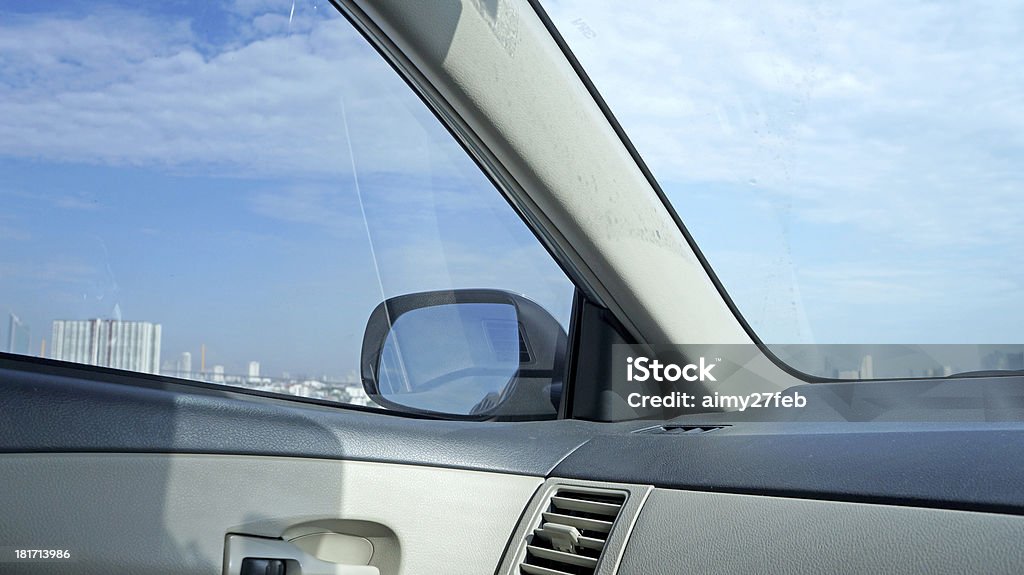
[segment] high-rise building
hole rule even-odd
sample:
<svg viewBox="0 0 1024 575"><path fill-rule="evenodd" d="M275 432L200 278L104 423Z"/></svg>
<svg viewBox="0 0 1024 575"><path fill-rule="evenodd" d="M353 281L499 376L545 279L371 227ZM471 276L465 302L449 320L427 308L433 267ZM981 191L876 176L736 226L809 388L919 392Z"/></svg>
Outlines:
<svg viewBox="0 0 1024 575"><path fill-rule="evenodd" d="M29 354L29 326L23 323L17 315L10 313L9 318L8 341L5 350L6 352L25 355Z"/></svg>
<svg viewBox="0 0 1024 575"><path fill-rule="evenodd" d="M190 352L183 352L179 359L177 367L177 377L188 379L192 377L192 357Z"/></svg>
<svg viewBox="0 0 1024 575"><path fill-rule="evenodd" d="M225 383L225 369L223 365L213 365L213 374L212 381L216 383Z"/></svg>
<svg viewBox="0 0 1024 575"><path fill-rule="evenodd" d="M257 361L251 361L248 365L248 378L250 382L258 382L260 375L260 363Z"/></svg>
<svg viewBox="0 0 1024 575"><path fill-rule="evenodd" d="M159 373L161 338L161 325L148 322L92 319L88 320L58 320L53 322L51 358L55 359L91 365L148 373Z"/></svg>

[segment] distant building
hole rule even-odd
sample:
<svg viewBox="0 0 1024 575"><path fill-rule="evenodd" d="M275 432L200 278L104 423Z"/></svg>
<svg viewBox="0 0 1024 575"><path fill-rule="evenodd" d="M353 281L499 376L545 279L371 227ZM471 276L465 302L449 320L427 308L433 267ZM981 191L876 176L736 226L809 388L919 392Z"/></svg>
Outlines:
<svg viewBox="0 0 1024 575"><path fill-rule="evenodd" d="M345 388L348 399L346 403L363 406L370 406L374 405L368 396L360 385L352 385Z"/></svg>
<svg viewBox="0 0 1024 575"><path fill-rule="evenodd" d="M26 355L29 353L29 337L30 335L29 326L23 323L18 316L12 313L9 316L9 325L7 347L3 350L12 353Z"/></svg>
<svg viewBox="0 0 1024 575"><path fill-rule="evenodd" d="M177 377L186 379L190 379L192 376L192 357L190 352L183 352L180 356L177 367Z"/></svg>
<svg viewBox="0 0 1024 575"><path fill-rule="evenodd" d="M212 381L216 383L225 383L225 369L223 365L213 365L213 372Z"/></svg>
<svg viewBox="0 0 1024 575"><path fill-rule="evenodd" d="M248 365L248 377L249 381L254 383L259 381L260 375L260 363L257 361L251 361Z"/></svg>
<svg viewBox="0 0 1024 575"><path fill-rule="evenodd" d="M53 322L51 358L59 360L146 373L159 373L161 340L161 325L148 322L93 319L89 320L58 320Z"/></svg>

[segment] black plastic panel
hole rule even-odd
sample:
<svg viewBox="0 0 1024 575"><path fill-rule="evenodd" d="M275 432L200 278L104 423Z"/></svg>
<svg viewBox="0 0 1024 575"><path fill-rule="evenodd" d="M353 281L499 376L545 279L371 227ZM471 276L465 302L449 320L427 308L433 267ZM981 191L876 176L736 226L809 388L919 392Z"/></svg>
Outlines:
<svg viewBox="0 0 1024 575"><path fill-rule="evenodd" d="M48 362L33 366L37 373L8 369L14 362L0 358L0 452L167 452L256 454L407 463L545 476L561 459L605 425L569 420L525 423L459 422L419 419L263 397L158 379L64 368Z"/></svg>

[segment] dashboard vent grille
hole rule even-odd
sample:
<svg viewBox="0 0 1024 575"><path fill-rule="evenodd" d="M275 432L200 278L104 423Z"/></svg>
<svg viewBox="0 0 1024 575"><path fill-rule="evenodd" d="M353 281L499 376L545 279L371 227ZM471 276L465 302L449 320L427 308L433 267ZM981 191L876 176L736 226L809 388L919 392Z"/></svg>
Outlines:
<svg viewBox="0 0 1024 575"><path fill-rule="evenodd" d="M572 488L560 488L554 492L541 516L539 524L527 538L525 559L520 565L520 575L591 575L595 573L608 536L626 498L625 493L592 489Z"/></svg>
<svg viewBox="0 0 1024 575"><path fill-rule="evenodd" d="M669 425L659 426L661 425L633 431L635 433L674 434L700 434L723 429L730 425Z"/></svg>

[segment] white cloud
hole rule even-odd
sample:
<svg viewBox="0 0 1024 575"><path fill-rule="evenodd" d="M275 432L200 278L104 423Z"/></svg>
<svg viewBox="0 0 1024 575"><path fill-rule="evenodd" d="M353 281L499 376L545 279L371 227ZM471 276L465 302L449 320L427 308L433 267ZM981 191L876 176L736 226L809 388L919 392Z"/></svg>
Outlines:
<svg viewBox="0 0 1024 575"><path fill-rule="evenodd" d="M100 198L85 193L65 193L55 190L51 190L46 193L31 193L16 189L0 189L0 200L17 201L40 202L57 209L77 211L93 211L101 208ZM1 215L0 220L5 219Z"/></svg>
<svg viewBox="0 0 1024 575"><path fill-rule="evenodd" d="M61 17L13 19L0 24L0 62L4 63L6 83L0 86L0 155L93 164L158 166L169 170L216 169L230 175L338 176L350 173L351 167L342 111L346 111L359 171L373 172L420 173L447 167L431 159L440 134L436 121L380 57L329 5L318 6L315 14L307 6L290 26L287 14L265 13L243 21L241 33L251 33L250 41L211 45L191 32L196 23L183 20L164 21L129 12L102 11L84 18ZM236 9L266 10L270 5L245 3Z"/></svg>
<svg viewBox="0 0 1024 575"><path fill-rule="evenodd" d="M292 0L232 0L228 5L228 9L240 15L250 17L270 13L282 14L287 15L290 11L292 6L306 7L311 3L306 0L295 2Z"/></svg>

